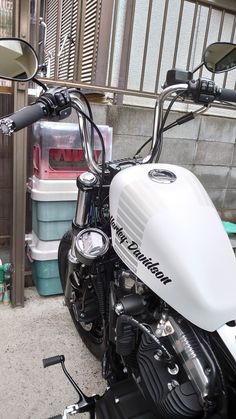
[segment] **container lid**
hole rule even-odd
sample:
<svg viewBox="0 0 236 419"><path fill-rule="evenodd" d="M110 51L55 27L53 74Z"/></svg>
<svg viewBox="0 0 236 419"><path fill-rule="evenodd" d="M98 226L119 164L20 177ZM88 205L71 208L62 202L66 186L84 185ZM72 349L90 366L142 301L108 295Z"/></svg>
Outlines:
<svg viewBox="0 0 236 419"><path fill-rule="evenodd" d="M39 121L34 123L32 128L33 138L33 143L41 143L43 140L43 147L52 147L61 148L63 144L63 148L74 148L81 147L81 139L79 127L78 123L59 122L45 121ZM103 137L107 154L106 155L107 160L111 160L112 139L113 129L106 125L97 125ZM94 148L101 150L101 143L100 139L96 130L95 129L94 136Z"/></svg>
<svg viewBox="0 0 236 419"><path fill-rule="evenodd" d="M58 257L58 249L60 241L45 241L39 240L39 239L36 234L32 231L31 235L27 235L27 240L30 251L30 255L33 260L43 261L52 260L56 260Z"/></svg>
<svg viewBox="0 0 236 419"><path fill-rule="evenodd" d="M48 180L40 179L33 175L29 180L27 187L31 194L31 199L38 201L77 201L78 188L77 190L76 180L69 180L65 179L61 180L47 179Z"/></svg>

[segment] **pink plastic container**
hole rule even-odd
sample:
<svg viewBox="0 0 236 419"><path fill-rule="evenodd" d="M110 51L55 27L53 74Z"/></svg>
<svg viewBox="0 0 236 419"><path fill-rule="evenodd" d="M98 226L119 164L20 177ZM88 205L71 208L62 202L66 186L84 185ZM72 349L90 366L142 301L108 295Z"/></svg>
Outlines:
<svg viewBox="0 0 236 419"><path fill-rule="evenodd" d="M33 174L41 179L76 179L79 174L87 170L87 167L81 143L81 140L78 125L76 124L60 122L55 122L41 121L34 124L33 129ZM106 151L106 161L111 160L112 154L112 129L111 127L100 125L99 128L103 137ZM101 157L101 144L97 134L95 131L94 140L94 156L96 161L99 162Z"/></svg>

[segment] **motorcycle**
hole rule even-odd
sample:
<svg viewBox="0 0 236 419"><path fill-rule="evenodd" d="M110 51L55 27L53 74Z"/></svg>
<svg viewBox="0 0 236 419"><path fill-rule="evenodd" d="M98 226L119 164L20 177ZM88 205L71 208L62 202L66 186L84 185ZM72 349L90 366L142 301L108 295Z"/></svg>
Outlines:
<svg viewBox="0 0 236 419"><path fill-rule="evenodd" d="M71 230L65 234L60 243L58 255L59 271L67 305L74 323L81 337L92 353L101 360L102 373L109 386L102 396L86 396L65 369L63 354L43 360L45 368L59 363L79 396L79 401L65 409L63 418L88 411L91 419L174 419L193 418L232 419L236 417L236 260L229 240L216 210L203 186L191 172L175 165L157 163L161 153L164 131L194 118L196 114L192 111L167 126L167 117L175 101L179 98L203 105L199 113L208 108L213 101L236 102L236 91L218 87L213 80L193 77L193 71L168 70L164 89L160 95L156 106L150 150L146 157L139 157L140 150L131 158L106 162L103 138L93 119L89 103L81 91L75 88L55 87L49 89L35 78L38 68L37 57L31 46L21 39L0 39L0 48L3 58L0 64L0 75L4 78L23 81L33 80L45 90L34 103L0 120L2 133L9 135L43 118L61 120L70 115L72 108L77 114L81 138L89 170L77 177L78 197L76 212ZM234 44L217 42L209 46L203 54L203 64L214 73L227 71L236 67L236 48ZM103 151L100 165L95 161L92 147L95 130L99 135ZM164 104L166 99L171 100L164 113Z"/></svg>

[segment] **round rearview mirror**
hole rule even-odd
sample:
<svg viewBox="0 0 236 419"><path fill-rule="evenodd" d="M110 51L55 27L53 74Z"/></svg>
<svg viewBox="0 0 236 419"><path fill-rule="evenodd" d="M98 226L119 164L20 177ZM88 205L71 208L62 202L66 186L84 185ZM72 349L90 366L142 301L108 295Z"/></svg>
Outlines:
<svg viewBox="0 0 236 419"><path fill-rule="evenodd" d="M203 60L204 64L208 70L214 73L219 73L228 71L236 67L236 45L231 43L217 42L208 46L203 55Z"/></svg>
<svg viewBox="0 0 236 419"><path fill-rule="evenodd" d="M37 72L38 68L38 60L35 52L33 48L25 41L18 38L0 38L0 78L24 82L29 80L33 78Z"/></svg>

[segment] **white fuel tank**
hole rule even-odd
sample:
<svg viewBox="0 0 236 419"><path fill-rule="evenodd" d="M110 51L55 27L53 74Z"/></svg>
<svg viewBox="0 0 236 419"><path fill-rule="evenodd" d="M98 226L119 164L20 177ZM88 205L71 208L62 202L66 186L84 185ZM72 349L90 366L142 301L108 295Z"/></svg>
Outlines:
<svg viewBox="0 0 236 419"><path fill-rule="evenodd" d="M230 242L215 208L206 191L196 177L187 169L173 165L163 164L147 164L126 169L117 174L113 179L110 190L110 216L113 246L116 252L126 265L149 287L160 297L187 319L201 328L210 331L216 330L229 321L236 319L236 260Z"/></svg>

